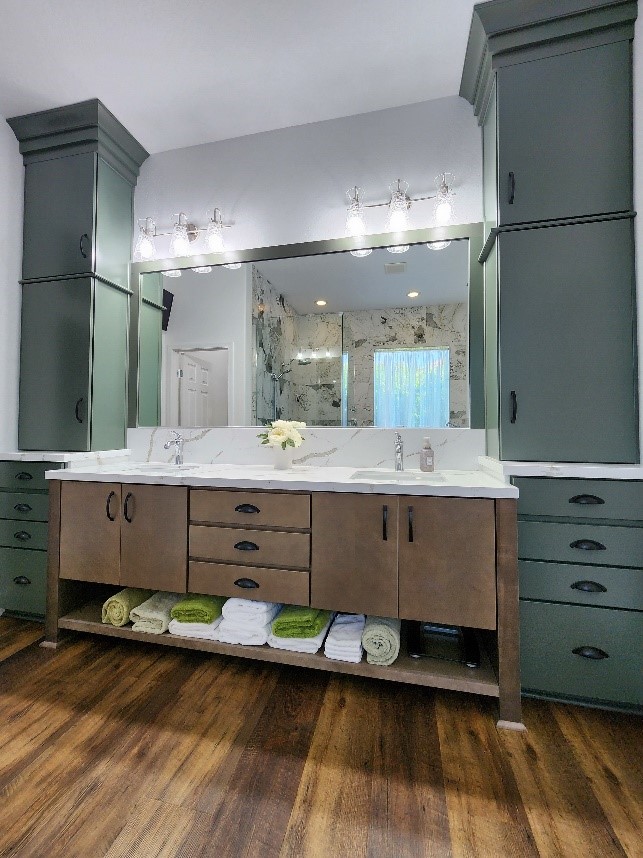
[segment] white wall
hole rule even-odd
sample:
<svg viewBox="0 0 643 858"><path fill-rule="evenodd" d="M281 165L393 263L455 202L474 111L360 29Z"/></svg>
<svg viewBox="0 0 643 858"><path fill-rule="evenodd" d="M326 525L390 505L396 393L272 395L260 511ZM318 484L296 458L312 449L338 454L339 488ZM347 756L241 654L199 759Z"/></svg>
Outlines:
<svg viewBox="0 0 643 858"><path fill-rule="evenodd" d="M23 174L22 158L19 152L18 143L4 118L0 116L0 450L17 449L18 388L19 370L20 315L21 296L19 282L21 274L22 244Z"/></svg>
<svg viewBox="0 0 643 858"><path fill-rule="evenodd" d="M634 55L634 207L639 213L635 220L637 288L638 318L639 389L639 410L640 448L643 452L643 18L639 16L635 26Z"/></svg>

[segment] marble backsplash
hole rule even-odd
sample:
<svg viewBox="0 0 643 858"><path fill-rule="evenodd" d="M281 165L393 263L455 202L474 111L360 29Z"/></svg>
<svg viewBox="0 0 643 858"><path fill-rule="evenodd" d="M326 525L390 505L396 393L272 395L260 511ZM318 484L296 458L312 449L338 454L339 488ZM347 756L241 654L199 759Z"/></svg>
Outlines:
<svg viewBox="0 0 643 858"><path fill-rule="evenodd" d="M304 444L295 452L293 465L337 466L361 468L393 466L394 429L366 428L312 427L302 430L305 438ZM214 463L272 465L272 450L261 445L257 437L260 427L219 427L208 429L191 429L183 427L179 430L185 438L185 461L206 464ZM435 454L436 469L478 469L478 457L485 454L485 430L448 428L444 429L399 429L404 442L405 468L419 469L419 453L424 436L429 435ZM143 427L128 430L127 441L135 461L171 462L171 452L162 447L171 436L171 427Z"/></svg>

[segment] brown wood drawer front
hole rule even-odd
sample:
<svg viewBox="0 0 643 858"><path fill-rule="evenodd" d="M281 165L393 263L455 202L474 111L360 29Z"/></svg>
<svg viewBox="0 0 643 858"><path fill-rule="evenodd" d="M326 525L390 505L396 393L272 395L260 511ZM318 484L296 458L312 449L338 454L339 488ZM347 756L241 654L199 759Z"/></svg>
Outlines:
<svg viewBox="0 0 643 858"><path fill-rule="evenodd" d="M190 519L194 522L205 522L256 527L260 526L302 529L310 529L310 495L300 495L289 493L272 493L229 491L192 490L190 494Z"/></svg>
<svg viewBox="0 0 643 858"><path fill-rule="evenodd" d="M310 565L310 535L302 533L190 525L190 557L240 565L286 567L308 569Z"/></svg>
<svg viewBox="0 0 643 858"><path fill-rule="evenodd" d="M190 561L189 566L189 577L188 586L189 592L276 602L287 604L309 605L309 573L305 571L297 571L257 567L249 568L244 566L195 561Z"/></svg>

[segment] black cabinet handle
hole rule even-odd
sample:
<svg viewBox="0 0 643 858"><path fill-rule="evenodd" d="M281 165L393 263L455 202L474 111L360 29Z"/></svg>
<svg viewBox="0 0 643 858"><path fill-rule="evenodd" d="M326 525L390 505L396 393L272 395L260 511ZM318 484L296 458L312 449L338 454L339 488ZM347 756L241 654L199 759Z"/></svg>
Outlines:
<svg viewBox="0 0 643 858"><path fill-rule="evenodd" d="M569 587L571 588L586 593L603 593L607 592L607 588L597 582L584 580L575 582Z"/></svg>
<svg viewBox="0 0 643 858"><path fill-rule="evenodd" d="M13 582L19 586L26 586L31 584L30 579L25 576L21 575L14 578Z"/></svg>
<svg viewBox="0 0 643 858"><path fill-rule="evenodd" d="M15 475L15 478L22 481L28 481L33 479L33 475L29 472L21 471Z"/></svg>
<svg viewBox="0 0 643 858"><path fill-rule="evenodd" d="M133 498L133 494L130 492L128 492L125 497L123 509L123 514L125 519L128 523L132 523L132 518L129 511L129 501Z"/></svg>
<svg viewBox="0 0 643 858"><path fill-rule="evenodd" d="M244 589L252 589L259 588L259 584L252 579L248 578L241 578L234 581L235 586Z"/></svg>
<svg viewBox="0 0 643 858"><path fill-rule="evenodd" d="M581 646L572 650L572 653L591 660L600 660L608 658L609 656L606 652L599 648L591 646Z"/></svg>
<svg viewBox="0 0 643 858"><path fill-rule="evenodd" d="M14 510L21 513L27 513L32 511L32 507L28 504L24 503L19 503L14 506Z"/></svg>
<svg viewBox="0 0 643 858"><path fill-rule="evenodd" d="M247 540L243 540L235 544L234 548L241 551L255 551L259 550L259 546L255 543Z"/></svg>
<svg viewBox="0 0 643 858"><path fill-rule="evenodd" d="M110 505L111 501L115 496L116 493L114 491L110 491L106 501L106 513L107 517L111 522L115 521L116 516L111 514Z"/></svg>
<svg viewBox="0 0 643 858"><path fill-rule="evenodd" d="M571 548L589 551L600 550L606 550L606 546L596 540L588 539L579 539L570 543Z"/></svg>
<svg viewBox="0 0 643 858"><path fill-rule="evenodd" d="M25 542L31 540L31 534L23 530L24 531L19 531L14 533L14 538L20 541Z"/></svg>
<svg viewBox="0 0 643 858"><path fill-rule="evenodd" d="M244 503L245 504L240 504L235 507L235 511L238 512L248 514L255 514L260 513L260 509L256 506L252 504Z"/></svg>
<svg viewBox="0 0 643 858"><path fill-rule="evenodd" d="M605 503L604 499L594 495L586 494L582 494L580 495L576 495L569 499L569 503L583 505L599 505Z"/></svg>
<svg viewBox="0 0 643 858"><path fill-rule="evenodd" d="M387 541L388 538L387 533L388 527L387 529L388 521L388 505L383 505L382 510L382 537L383 541Z"/></svg>
<svg viewBox="0 0 643 858"><path fill-rule="evenodd" d="M414 509L411 505L408 508L408 541L413 544L414 541Z"/></svg>
<svg viewBox="0 0 643 858"><path fill-rule="evenodd" d="M82 404L84 400L84 397L77 400L75 407L75 418L78 423L83 423L83 419L80 413L80 409Z"/></svg>
<svg viewBox="0 0 643 858"><path fill-rule="evenodd" d="M82 258L87 258L88 254L85 248L85 242L89 242L89 235L85 233L85 234L81 235L79 242L79 247Z"/></svg>
<svg viewBox="0 0 643 858"><path fill-rule="evenodd" d="M514 204L515 192L515 176L514 172L508 172L508 204L510 205Z"/></svg>
<svg viewBox="0 0 643 858"><path fill-rule="evenodd" d="M515 390L510 391L511 405L511 417L510 422L515 425L517 416L517 395Z"/></svg>

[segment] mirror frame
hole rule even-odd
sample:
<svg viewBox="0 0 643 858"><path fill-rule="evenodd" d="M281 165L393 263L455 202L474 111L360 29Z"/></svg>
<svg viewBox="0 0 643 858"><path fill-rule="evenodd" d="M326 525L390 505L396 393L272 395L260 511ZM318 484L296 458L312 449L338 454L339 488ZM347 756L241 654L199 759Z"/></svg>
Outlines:
<svg viewBox="0 0 643 858"><path fill-rule="evenodd" d="M484 267L477 261L483 247L483 223L474 223L370 235L358 238L346 237L326 240L181 257L169 257L142 262L130 262L130 310L128 384L128 428L138 428L140 309L142 300L141 275L175 269L188 270L198 266L218 266L228 263L252 263L270 260L310 256L319 256L366 248L377 249L403 244L416 244L436 241L467 239L469 256L469 333L468 349L469 379L469 429L485 429L484 382Z"/></svg>

